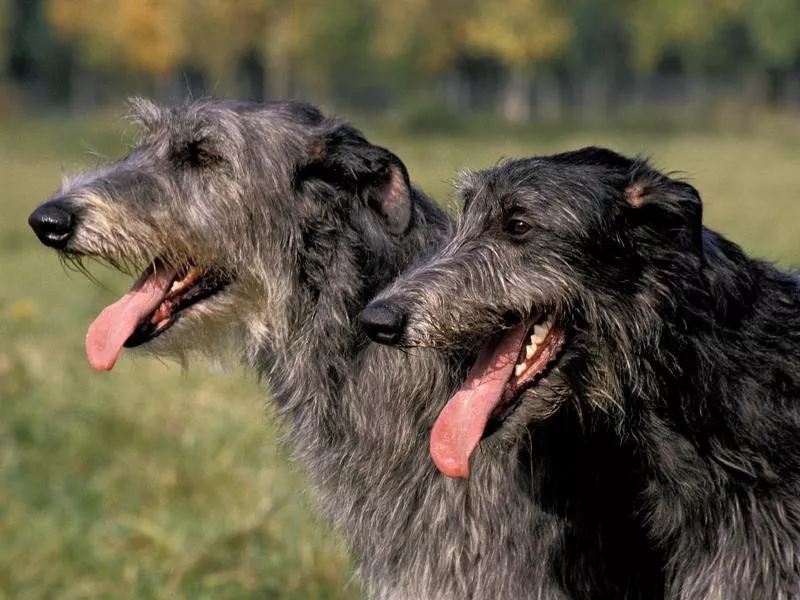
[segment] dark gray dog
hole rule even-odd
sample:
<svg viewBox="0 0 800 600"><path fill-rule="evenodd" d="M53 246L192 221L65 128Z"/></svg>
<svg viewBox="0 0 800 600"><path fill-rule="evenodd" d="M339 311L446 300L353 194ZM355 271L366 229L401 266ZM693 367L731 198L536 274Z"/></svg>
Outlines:
<svg viewBox="0 0 800 600"><path fill-rule="evenodd" d="M625 516L627 486L619 487L618 509L590 501L577 519L572 518L573 477L569 473L546 486L546 495L531 487L530 474L540 469L539 459L519 462L503 458L479 468L470 482L445 478L432 465L424 442L441 407L463 378L462 357L400 352L369 342L354 324L355 317L378 290L449 237L451 225L447 217L411 186L404 166L395 155L368 142L344 122L323 118L314 108L295 103L253 104L204 100L168 110L139 100L133 110L143 129L141 142L125 159L73 181L31 215L30 222L40 239L71 259L101 259L128 271L145 270L129 293L104 311L89 328L86 353L96 369L110 370L124 346L182 359L195 352L215 359L230 352L269 380L279 414L289 425L290 438L321 495L327 513L348 539L370 597L384 599L549 598L652 598L652 593L630 594L631 582L652 581L637 538ZM573 435L575 421L569 420L551 441L554 453L582 458L580 435ZM581 460L573 463L577 474L594 468Z"/></svg>
<svg viewBox="0 0 800 600"><path fill-rule="evenodd" d="M427 264L403 276L363 313L362 320L375 339L397 344L445 347L479 341L484 347L463 389L443 408L431 435L431 454L444 471L463 476L494 460L502 443L509 458L539 449L535 442L568 413L578 412L587 431L613 431L632 448L640 469L629 474L643 483L640 505L654 543L667 549L667 597L683 600L786 600L800 598L800 287L796 276L745 255L739 247L702 226L700 197L694 187L661 174L644 161L627 158L606 149L588 148L575 152L510 161L494 169L467 175L460 182L466 210L453 240ZM629 469L609 455L587 453L580 460L597 463L599 477L611 469ZM564 463L552 455L534 481L543 486Z"/></svg>

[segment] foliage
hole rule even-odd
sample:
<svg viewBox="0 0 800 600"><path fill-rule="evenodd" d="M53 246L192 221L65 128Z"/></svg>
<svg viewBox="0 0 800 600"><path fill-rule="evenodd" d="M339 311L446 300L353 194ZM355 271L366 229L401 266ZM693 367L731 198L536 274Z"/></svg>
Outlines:
<svg viewBox="0 0 800 600"><path fill-rule="evenodd" d="M177 16L179 5L175 2L163 2L159 0L48 0L48 17L56 29L66 38L75 43L89 64L110 69L120 66L128 67L156 75L163 75L176 67L180 58L180 40L176 30L180 22Z"/></svg>
<svg viewBox="0 0 800 600"><path fill-rule="evenodd" d="M785 66L798 59L798 47L800 40L800 3L793 0L747 0L743 13L750 26L750 30L754 43L760 54L769 65L776 66Z"/></svg>
<svg viewBox="0 0 800 600"><path fill-rule="evenodd" d="M505 0L501 2L479 2L474 12L466 22L465 37L467 44L476 52L497 56L501 61L514 69L520 69L552 58L564 49L569 40L571 32L571 24L563 9L563 5L551 0Z"/></svg>
<svg viewBox="0 0 800 600"><path fill-rule="evenodd" d="M795 0L405 0L396 3L377 0L49 0L0 0L0 33L10 27L25 29L3 37L7 45L22 46L36 73L53 73L77 64L81 74L100 73L104 85L127 87L121 76L157 82L176 81L186 69L203 75L215 92L218 81L241 83L244 74L257 80L253 93L262 98L301 95L325 101L334 96L367 98L374 106L387 97L413 98L434 84L442 97L457 98L447 108L459 109L486 84L501 88L506 80L525 105L535 101L530 88L545 79L544 95L553 100L552 83L556 78L568 92L585 84L596 87L586 100L591 106L602 102L599 85L620 90L665 72L680 72L700 84L712 73L725 73L734 86L759 79L781 82L790 95L800 96L795 81L800 71L800 4ZM480 79L490 67L499 75ZM461 77L478 90L465 90ZM73 92L86 81L72 81ZM20 55L19 46L8 54ZM14 14L27 14L20 22Z"/></svg>
<svg viewBox="0 0 800 600"><path fill-rule="evenodd" d="M0 0L0 40L7 40L10 26L10 12L11 0ZM0 43L0 64L4 63L5 61L8 48L6 44Z"/></svg>
<svg viewBox="0 0 800 600"><path fill-rule="evenodd" d="M572 38L584 12L612 14L630 43L632 63L639 70L652 70L666 53L678 48L683 53L714 42L721 28L740 23L764 60L781 65L796 59L800 50L800 5L792 0L606 0L596 5L580 1L530 0L407 0L403 2L380 2L373 0L244 0L233 2L222 0L47 0L47 17L59 35L74 41L90 64L109 66L121 64L153 74L163 73L182 64L193 63L217 73L224 71L248 50L255 50L267 65L290 65L296 69L314 71L315 58L324 62L328 50L342 55L342 47L350 45L361 52L374 48L376 60L404 59L421 73L436 73L449 69L460 55L495 55L502 63L519 68L556 58L568 51L569 45L583 42ZM369 41L362 36L348 37L355 21L372 31Z"/></svg>

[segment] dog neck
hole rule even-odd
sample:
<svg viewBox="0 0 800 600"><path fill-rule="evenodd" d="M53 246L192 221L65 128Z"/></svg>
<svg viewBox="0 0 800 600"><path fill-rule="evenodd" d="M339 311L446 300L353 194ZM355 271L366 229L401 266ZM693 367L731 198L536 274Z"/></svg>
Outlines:
<svg viewBox="0 0 800 600"><path fill-rule="evenodd" d="M674 558L674 580L693 587L696 597L737 597L755 581L764 582L758 597L786 598L786 586L776 584L775 572L787 575L794 585L800 585L800 570L793 555L783 553L781 542L795 547L800 536L800 511L793 499L800 484L795 446L800 436L800 417L795 407L800 388L800 344L800 292L796 278L744 255L739 248L722 239L710 239L701 271L693 278L688 274L668 282L674 293L675 313L665 311L649 346L627 356L630 364L611 364L622 399L624 436L638 448L649 479L645 506L656 540L668 545ZM677 597L686 590L671 590Z"/></svg>
<svg viewBox="0 0 800 600"><path fill-rule="evenodd" d="M767 432L789 424L779 417L784 405L800 390L800 377L795 366L800 360L800 351L794 337L800 329L800 290L796 278L781 272L770 265L749 258L734 244L716 237L707 242L702 270L693 278L687 273L672 280L674 310L664 310L647 346L625 356L634 366L616 365L615 370L625 396L624 405L632 436L638 436L636 424L642 419L654 418L665 424L679 438L686 441L710 468L718 468L732 476L770 480L783 452L775 447ZM763 429L762 434L755 435L754 429Z"/></svg>
<svg viewBox="0 0 800 600"><path fill-rule="evenodd" d="M371 230L368 235L357 230L358 226L346 223L327 228L310 228L305 232L293 264L296 272L286 279L295 283L283 299L284 326L276 329L283 333L263 344L254 363L267 378L281 417L294 428L303 428L306 422L324 424L333 440L354 430L353 424L341 420L349 411L342 399L366 374L360 371L361 361L370 344L356 322L357 315L374 295L414 262L443 244L451 235L452 224L447 215L416 190L412 190L415 213L412 229L402 236ZM390 364L402 355L399 350L383 349ZM352 238L359 238L361 243L353 244Z"/></svg>
<svg viewBox="0 0 800 600"><path fill-rule="evenodd" d="M568 467L562 470L563 457L576 452L560 421L518 457L517 449L489 444L475 456L470 481L448 479L437 471L428 453L428 440L435 418L466 377L466 361L432 349L402 350L369 343L353 319L375 293L400 271L448 238L449 227L423 213L401 251L399 261L376 250L356 257L334 238L313 240L315 245L328 244L326 269L307 270L289 299L291 310L287 337L263 351L265 370L280 417L287 423L287 437L305 467L326 513L345 536L357 560L361 577L372 598L455 598L474 597L525 598L606 597L598 585L617 590L636 585L646 597L658 596L660 575L648 567L659 564L640 543L641 534L622 528L633 523L615 509L609 518L604 508L628 505L619 486L612 482L603 489L614 490L613 502L598 498L595 479L573 469L586 461L567 459ZM566 551L579 556L577 571L592 573L586 578L556 573L560 553ZM618 536L599 545L600 528L613 527ZM639 573L647 573L646 584L632 583ZM343 269L334 277L325 276L327 269ZM592 482L586 490L571 481Z"/></svg>
<svg viewBox="0 0 800 600"><path fill-rule="evenodd" d="M388 273L372 266L368 272L381 273L377 280L355 271L339 281L361 281L362 288L332 287L329 281L307 282L295 295L291 334L279 348L270 348L267 375L280 417L288 424L287 435L318 494L325 512L344 534L358 562L361 576L372 597L388 598L543 597L561 600L570 593L578 597L604 597L598 585L617 590L636 586L647 598L659 595L660 575L651 565L661 565L643 545L643 537L624 512L629 503L618 481L603 480L602 489L613 490L613 501L598 496L596 483L572 442L571 417L547 427L549 434L521 440L519 445L533 444L517 456L518 448L488 444L474 459L470 481L448 479L436 470L428 453L428 437L440 410L466 377L466 362L439 351L421 349L405 351L367 342L353 321L358 312L386 281L447 236L438 232L433 240L422 237L408 248L402 264L388 263ZM566 545L591 578L560 576L553 569ZM600 528L615 529L617 538L600 542ZM346 254L331 261L331 267L355 264ZM592 466L601 462L601 453L592 454ZM645 584L632 582L643 572Z"/></svg>

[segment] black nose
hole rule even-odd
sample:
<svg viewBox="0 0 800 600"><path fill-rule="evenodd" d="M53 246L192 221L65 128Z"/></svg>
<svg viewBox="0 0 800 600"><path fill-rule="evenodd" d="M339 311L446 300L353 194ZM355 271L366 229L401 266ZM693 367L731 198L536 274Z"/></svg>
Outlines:
<svg viewBox="0 0 800 600"><path fill-rule="evenodd" d="M369 305L359 314L359 323L369 337L376 342L389 345L394 345L398 344L404 332L405 326L405 315L385 303L379 301Z"/></svg>
<svg viewBox="0 0 800 600"><path fill-rule="evenodd" d="M28 219L29 224L41 242L46 245L58 249L63 249L67 244L74 230L75 218L73 214L63 202L49 201L44 203L32 212Z"/></svg>

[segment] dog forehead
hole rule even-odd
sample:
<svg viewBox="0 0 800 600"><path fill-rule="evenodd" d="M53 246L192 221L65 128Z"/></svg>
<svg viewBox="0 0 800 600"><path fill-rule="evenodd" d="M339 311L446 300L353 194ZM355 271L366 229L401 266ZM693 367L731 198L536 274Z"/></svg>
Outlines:
<svg viewBox="0 0 800 600"><path fill-rule="evenodd" d="M204 99L190 101L172 106L164 106L142 98L134 98L128 101L129 117L139 126L142 137L150 140L157 139L175 141L206 139L234 142L250 135L264 134L274 139L291 136L310 135L314 127L325 119L316 107L305 103L292 101L256 102L221 99Z"/></svg>
<svg viewBox="0 0 800 600"><path fill-rule="evenodd" d="M543 195L557 191L561 185L568 181L554 169L553 165L544 160L533 158L512 160L490 169L466 173L458 179L457 188L467 203L473 200L480 205L490 204L502 207L509 204L535 202L539 200Z"/></svg>
<svg viewBox="0 0 800 600"><path fill-rule="evenodd" d="M609 201L613 191L607 180L608 170L604 165L590 164L572 164L545 157L512 160L489 170L469 174L460 179L460 184L466 188L464 209L459 225L464 235L480 235L487 227L494 227L521 213L533 219L540 225L553 232L561 232L568 238L579 232L584 232L604 216L612 205Z"/></svg>
<svg viewBox="0 0 800 600"><path fill-rule="evenodd" d="M612 171L602 165L593 164L567 163L555 160L551 157L543 157L517 162L495 178L494 187L503 193L499 195L504 202L512 201L542 205L556 204L561 206L570 205L584 205L588 202L592 203L606 196L616 180Z"/></svg>
<svg viewBox="0 0 800 600"><path fill-rule="evenodd" d="M303 124L308 117L292 108L287 111L286 103L261 104L253 103L214 102L197 105L178 106L165 110L163 117L142 125L137 145L145 153L151 152L155 160L161 160L171 152L180 152L190 145L202 143L206 150L236 163L249 160L259 161L268 165L283 164L302 153L318 129Z"/></svg>

